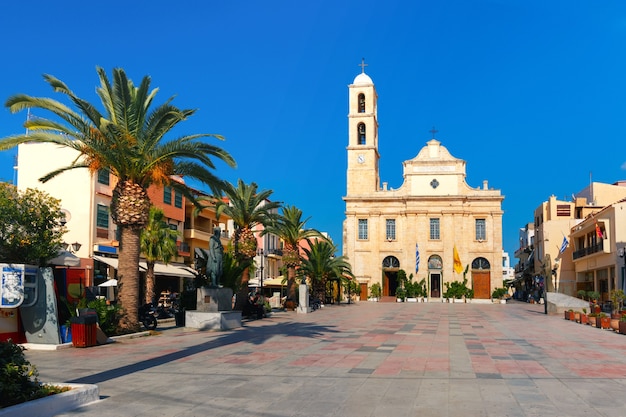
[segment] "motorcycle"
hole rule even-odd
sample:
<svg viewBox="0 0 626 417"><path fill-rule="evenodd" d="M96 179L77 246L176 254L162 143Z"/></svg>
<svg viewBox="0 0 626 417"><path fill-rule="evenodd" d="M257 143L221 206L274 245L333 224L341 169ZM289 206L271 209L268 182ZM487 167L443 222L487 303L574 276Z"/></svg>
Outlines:
<svg viewBox="0 0 626 417"><path fill-rule="evenodd" d="M139 308L139 320L142 324L147 330L152 330L156 329L157 325L157 319L155 315L156 310L152 304L145 304Z"/></svg>

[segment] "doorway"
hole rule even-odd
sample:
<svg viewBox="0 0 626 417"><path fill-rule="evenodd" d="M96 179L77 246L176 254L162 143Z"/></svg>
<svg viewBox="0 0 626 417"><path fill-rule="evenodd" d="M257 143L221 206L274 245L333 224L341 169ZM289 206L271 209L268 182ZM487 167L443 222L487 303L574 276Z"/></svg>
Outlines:
<svg viewBox="0 0 626 417"><path fill-rule="evenodd" d="M439 273L431 273L430 276L430 298L440 298L441 296L441 274Z"/></svg>
<svg viewBox="0 0 626 417"><path fill-rule="evenodd" d="M383 296L396 296L396 291L398 287L397 271L384 271L385 276L383 282Z"/></svg>

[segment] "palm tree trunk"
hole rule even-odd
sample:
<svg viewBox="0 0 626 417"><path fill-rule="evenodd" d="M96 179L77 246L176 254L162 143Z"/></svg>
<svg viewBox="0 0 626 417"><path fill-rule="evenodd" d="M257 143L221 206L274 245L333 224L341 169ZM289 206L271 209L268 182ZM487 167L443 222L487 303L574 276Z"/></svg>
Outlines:
<svg viewBox="0 0 626 417"><path fill-rule="evenodd" d="M288 267L288 278L287 285L288 289L287 296L287 300L291 300L295 302L297 302L296 291L296 271L295 267Z"/></svg>
<svg viewBox="0 0 626 417"><path fill-rule="evenodd" d="M249 291L248 286L250 271L249 266L243 270L241 281L241 285L239 291L237 292L234 310L242 312L248 301L248 295Z"/></svg>
<svg viewBox="0 0 626 417"><path fill-rule="evenodd" d="M119 250L118 281L119 295L119 299L121 306L121 318L119 324L120 330L125 331L135 331L139 329L138 312L139 290L139 271L140 239L141 229L137 227L120 226L121 230L121 238Z"/></svg>
<svg viewBox="0 0 626 417"><path fill-rule="evenodd" d="M148 304L152 303L154 301L155 289L154 267L155 263L153 262L147 262L146 280L145 299L145 303Z"/></svg>

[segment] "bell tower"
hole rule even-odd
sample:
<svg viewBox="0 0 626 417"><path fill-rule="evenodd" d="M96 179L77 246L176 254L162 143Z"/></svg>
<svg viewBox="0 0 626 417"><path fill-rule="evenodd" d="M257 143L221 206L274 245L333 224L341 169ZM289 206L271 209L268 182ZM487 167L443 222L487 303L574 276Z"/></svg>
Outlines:
<svg viewBox="0 0 626 417"><path fill-rule="evenodd" d="M354 80L352 84L348 86L349 90L348 140L347 153L348 160L347 169L347 196L353 196L376 193L380 188L379 173L378 131L377 112L377 94L372 80L364 71L366 65L363 59L361 65L362 71Z"/></svg>

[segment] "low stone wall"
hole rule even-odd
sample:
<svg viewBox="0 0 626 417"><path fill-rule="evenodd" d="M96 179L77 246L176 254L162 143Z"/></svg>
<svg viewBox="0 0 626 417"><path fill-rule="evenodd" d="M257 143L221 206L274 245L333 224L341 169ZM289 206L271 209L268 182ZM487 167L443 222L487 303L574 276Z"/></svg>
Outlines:
<svg viewBox="0 0 626 417"><path fill-rule="evenodd" d="M547 292L547 308L548 314L560 314L571 309L575 311L582 311L583 308L586 308L588 313L590 312L589 302L578 298L569 296L564 294L552 292Z"/></svg>

